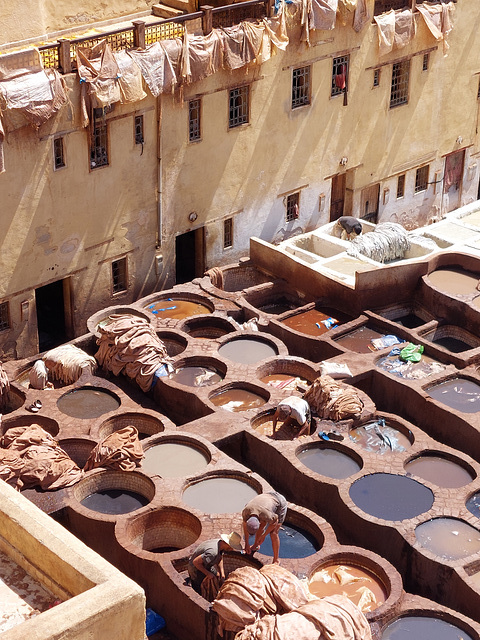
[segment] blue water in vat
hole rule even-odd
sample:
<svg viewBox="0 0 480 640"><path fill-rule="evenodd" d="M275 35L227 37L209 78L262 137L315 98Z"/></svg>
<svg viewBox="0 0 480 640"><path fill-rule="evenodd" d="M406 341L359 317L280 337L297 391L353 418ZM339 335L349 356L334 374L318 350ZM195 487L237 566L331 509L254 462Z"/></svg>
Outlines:
<svg viewBox="0 0 480 640"><path fill-rule="evenodd" d="M310 556L320 549L320 545L316 539L310 533L291 524L282 524L279 533L280 545L279 558L302 558ZM268 535L260 548L259 552L268 556L273 556L273 552L270 535ZM250 536L250 544L253 544L254 536Z"/></svg>
<svg viewBox="0 0 480 640"><path fill-rule="evenodd" d="M438 618L426 616L406 616L397 619L386 627L382 633L381 640L472 640L472 636L468 635L465 631L446 621Z"/></svg>

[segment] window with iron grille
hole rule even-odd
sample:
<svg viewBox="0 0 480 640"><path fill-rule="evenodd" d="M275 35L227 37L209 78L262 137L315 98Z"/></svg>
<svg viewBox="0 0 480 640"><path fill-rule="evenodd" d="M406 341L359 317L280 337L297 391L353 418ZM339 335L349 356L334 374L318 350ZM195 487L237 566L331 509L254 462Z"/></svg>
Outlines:
<svg viewBox="0 0 480 640"><path fill-rule="evenodd" d="M189 100L189 141L196 141L201 139L201 98Z"/></svg>
<svg viewBox="0 0 480 640"><path fill-rule="evenodd" d="M375 0L374 15L379 15L392 9L399 10L407 8L411 8L412 0Z"/></svg>
<svg viewBox="0 0 480 640"><path fill-rule="evenodd" d="M421 192L426 190L428 185L429 164L421 167L416 170L415 187L415 193Z"/></svg>
<svg viewBox="0 0 480 640"><path fill-rule="evenodd" d="M348 85L349 59L349 55L333 58L332 80L331 85L331 96L339 95L344 93Z"/></svg>
<svg viewBox="0 0 480 640"><path fill-rule="evenodd" d="M310 104L310 80L311 66L305 66L297 69L293 69L292 78L292 109L302 106Z"/></svg>
<svg viewBox="0 0 480 640"><path fill-rule="evenodd" d="M376 69L374 70L373 79L373 87L378 87L380 84L380 69Z"/></svg>
<svg viewBox="0 0 480 640"><path fill-rule="evenodd" d="M398 176L397 181L397 199L404 197L405 189L405 178L406 178L405 174L403 174Z"/></svg>
<svg viewBox="0 0 480 640"><path fill-rule="evenodd" d="M233 128L249 122L249 86L246 85L241 87L236 88L229 91L229 128Z"/></svg>
<svg viewBox="0 0 480 640"><path fill-rule="evenodd" d="M139 115L134 117L134 134L135 144L144 144L144 115Z"/></svg>
<svg viewBox="0 0 480 640"><path fill-rule="evenodd" d="M224 220L223 237L223 249L229 248L233 246L233 218L228 218Z"/></svg>
<svg viewBox="0 0 480 640"><path fill-rule="evenodd" d="M0 331L6 330L10 328L9 311L9 302L0 303Z"/></svg>
<svg viewBox="0 0 480 640"><path fill-rule="evenodd" d="M103 109L94 109L90 147L90 168L92 169L105 166L108 166L108 135L107 124Z"/></svg>
<svg viewBox="0 0 480 640"><path fill-rule="evenodd" d="M63 137L57 137L59 138L54 138L53 142L54 162L54 170L56 170L66 166L65 163L64 145L63 141Z"/></svg>
<svg viewBox="0 0 480 640"><path fill-rule="evenodd" d="M423 71L427 71L429 67L429 61L430 55L429 53L425 53L423 56L422 69Z"/></svg>
<svg viewBox="0 0 480 640"><path fill-rule="evenodd" d="M114 294L126 291L127 289L127 258L121 258L123 259L116 260L112 262L112 290Z"/></svg>
<svg viewBox="0 0 480 640"><path fill-rule="evenodd" d="M393 64L392 73L390 104L390 108L391 108L408 103L409 84L410 66L410 59L404 61L395 63Z"/></svg>
<svg viewBox="0 0 480 640"><path fill-rule="evenodd" d="M288 195L286 202L286 221L289 222L296 220L299 216L299 192L296 192Z"/></svg>

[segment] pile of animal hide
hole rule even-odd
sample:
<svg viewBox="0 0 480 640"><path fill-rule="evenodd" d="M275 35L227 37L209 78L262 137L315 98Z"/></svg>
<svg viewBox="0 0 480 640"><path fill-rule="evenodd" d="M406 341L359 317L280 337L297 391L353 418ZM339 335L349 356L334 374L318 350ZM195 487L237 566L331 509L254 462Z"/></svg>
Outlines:
<svg viewBox="0 0 480 640"><path fill-rule="evenodd" d="M0 478L18 490L37 486L45 490L53 490L69 486L81 479L83 472L60 446L57 441L38 424L33 424L27 427L15 427L8 430L0 440Z"/></svg>
<svg viewBox="0 0 480 640"><path fill-rule="evenodd" d="M366 233L353 239L350 244L347 250L348 254L355 257L364 256L378 262L385 263L399 258L403 258L406 251L410 250L411 244L410 239L406 230L403 226L397 223L389 222L378 224L372 232Z"/></svg>
<svg viewBox="0 0 480 640"><path fill-rule="evenodd" d="M101 335L97 340L98 350L95 357L101 366L115 375L123 374L136 382L144 392L148 392L153 384L155 372L163 366L170 365L171 359L168 355L164 344L157 336L154 329L146 319L128 314L115 314L110 316L107 323L100 325L98 329Z"/></svg>
<svg viewBox="0 0 480 640"><path fill-rule="evenodd" d="M99 467L113 469L123 471L132 471L139 467L144 456L142 447L138 437L138 432L136 428L132 426L127 426L109 435L101 442L94 447L84 467L84 471L88 471Z"/></svg>
<svg viewBox="0 0 480 640"><path fill-rule="evenodd" d="M304 395L304 399L308 402L311 408L320 418L338 421L350 418L358 418L361 414L364 405L355 388L339 383L327 375L322 375L316 379L308 389Z"/></svg>
<svg viewBox="0 0 480 640"><path fill-rule="evenodd" d="M7 374L3 367L3 363L0 362L0 412L4 413L8 407L9 399L10 385Z"/></svg>
<svg viewBox="0 0 480 640"><path fill-rule="evenodd" d="M370 627L362 612L346 596L336 595L319 599L307 592L298 578L278 565L266 565L259 570L252 567L243 567L232 572L224 583L212 605L219 619L218 629L220 636L225 631L234 631L236 640L288 640L299 637L303 640L317 640L322 637L332 640L371 640Z"/></svg>
<svg viewBox="0 0 480 640"><path fill-rule="evenodd" d="M43 357L49 376L53 380L58 380L66 384L71 384L77 381L85 370L88 370L90 374L94 374L97 368L97 363L94 357L90 356L83 350L71 344L65 344L48 351Z"/></svg>

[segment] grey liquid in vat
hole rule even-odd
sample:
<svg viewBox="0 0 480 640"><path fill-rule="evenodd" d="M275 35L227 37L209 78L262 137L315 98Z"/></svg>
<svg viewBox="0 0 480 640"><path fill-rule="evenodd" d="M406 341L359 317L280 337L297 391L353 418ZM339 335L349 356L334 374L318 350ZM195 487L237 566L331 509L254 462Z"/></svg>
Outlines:
<svg viewBox="0 0 480 640"><path fill-rule="evenodd" d="M382 633L381 640L474 640L464 630L446 621L439 618L428 616L404 616L394 621L385 628Z"/></svg>
<svg viewBox="0 0 480 640"><path fill-rule="evenodd" d="M251 338L239 338L225 343L219 348L218 353L223 357L235 362L246 364L252 364L273 356L278 355L277 349L272 345L259 339Z"/></svg>
<svg viewBox="0 0 480 640"><path fill-rule="evenodd" d="M336 449L326 447L321 444L316 446L308 447L297 453L297 457L299 461L313 471L330 478L341 479L352 475L358 472L361 467L352 457Z"/></svg>
<svg viewBox="0 0 480 640"><path fill-rule="evenodd" d="M222 376L213 368L204 366L186 366L176 369L171 375L170 373L169 378L182 385L196 387L210 386L222 380Z"/></svg>
<svg viewBox="0 0 480 640"><path fill-rule="evenodd" d="M82 505L91 510L101 513L112 515L119 515L131 512L140 508L148 504L149 500L140 494L128 490L112 489L108 489L95 492L84 498L81 502Z"/></svg>
<svg viewBox="0 0 480 640"><path fill-rule="evenodd" d="M349 491L350 496L354 503L367 514L383 519L393 521L401 521L415 517L427 511L432 507L434 500L433 492L422 484L408 477L385 473L375 473L362 477L353 483Z"/></svg>
<svg viewBox="0 0 480 640"><path fill-rule="evenodd" d="M57 404L58 409L63 413L72 417L83 419L92 419L119 408L120 402L115 396L107 391L93 388L81 388L68 392L58 399Z"/></svg>
<svg viewBox="0 0 480 640"><path fill-rule="evenodd" d="M465 378L455 378L431 387L427 389L427 393L434 399L442 403L451 408L464 413L475 413L480 410L480 384Z"/></svg>
<svg viewBox="0 0 480 640"><path fill-rule="evenodd" d="M472 475L459 464L440 456L428 455L424 455L416 458L405 464L405 470L410 474L415 475L423 479L431 482L440 487L451 488L458 488L470 483L473 479Z"/></svg>
<svg viewBox="0 0 480 640"><path fill-rule="evenodd" d="M182 498L184 502L190 506L206 513L240 513L248 502L259 493L247 483L235 478L219 477L204 480L188 487L184 492Z"/></svg>
<svg viewBox="0 0 480 640"><path fill-rule="evenodd" d="M364 450L381 454L398 452L402 452L411 447L412 442L406 435L389 424L385 420L380 419L350 430L349 435L350 439L357 444ZM411 439L413 440L413 435L408 431Z"/></svg>
<svg viewBox="0 0 480 640"><path fill-rule="evenodd" d="M320 549L320 545L313 535L306 531L298 527L291 524L282 524L279 533L280 545L279 558L303 558L314 554ZM268 556L273 556L273 551L270 536L267 536L261 546L259 552ZM253 544L254 537L250 537L250 544Z"/></svg>
<svg viewBox="0 0 480 640"><path fill-rule="evenodd" d="M199 450L192 446L186 444L172 443L161 443L147 449L142 464L143 470L155 475L159 475L163 477L185 477L195 473L208 465L209 461L207 457Z"/></svg>

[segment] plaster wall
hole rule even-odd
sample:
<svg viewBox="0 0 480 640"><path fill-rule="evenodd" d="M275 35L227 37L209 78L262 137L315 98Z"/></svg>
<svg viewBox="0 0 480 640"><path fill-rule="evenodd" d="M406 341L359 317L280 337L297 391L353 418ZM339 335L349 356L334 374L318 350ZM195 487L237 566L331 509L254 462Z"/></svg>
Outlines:
<svg viewBox="0 0 480 640"><path fill-rule="evenodd" d="M154 98L150 96L137 104L117 105L106 117L109 135L109 165L90 171L88 130L81 127L79 120L79 93L76 73L66 77L72 107L66 107L37 131L27 127L9 133L5 147L6 172L0 175L2 214L0 222L0 297L10 301L10 319L13 330L0 335L0 343L4 352L17 358L38 351L35 311L35 288L67 277L71 277L73 335L85 334L87 318L99 308L116 303L128 303L152 291L155 284L154 260L157 225L157 118ZM112 293L111 261L125 257L127 261L127 292ZM66 166L55 171L53 167L53 141L56 136L63 136ZM134 140L134 115L143 114L145 145L137 145ZM28 303L29 311L22 313L21 302Z"/></svg>
<svg viewBox="0 0 480 640"><path fill-rule="evenodd" d="M168 135L162 135L164 250L168 262L174 236L192 228L187 216L194 210L198 217L194 225L206 227L206 268L230 262L245 254L251 235L274 243L329 222L331 176L347 170L346 214L360 215L361 192L365 187L380 183L379 221L398 221L414 228L454 206L456 200L459 206L475 199L478 187L476 120L478 112L478 62L474 55L480 44L480 13L456 5L448 55L444 57L443 47L432 36L417 13L417 36L408 46L379 58L376 25L369 22L358 35L349 25L326 32L311 32L311 48L300 41L300 29L289 30L290 42L288 48L260 66L214 76L185 88L183 104L165 95L162 100L164 132L168 126ZM427 190L414 194L416 168L429 163L429 182L442 179L446 154L466 148L462 192L442 196L443 183L428 185ZM246 83L250 85L250 123L228 130L228 90ZM390 109L392 63L411 56L409 103ZM292 68L311 64L311 104L291 110ZM333 56L350 53L348 106L343 106L342 96L330 97ZM202 141L188 143L188 98L202 97ZM300 215L296 221L285 223L285 195L300 191ZM223 250L223 220L233 216L234 247ZM399 173L406 173L405 197L397 201L396 186ZM380 85L373 88L373 68L380 68ZM429 70L422 71L424 52L429 53ZM340 166L341 158L347 158L346 166ZM172 282L165 271L165 282ZM461 94L462 109L457 106Z"/></svg>

